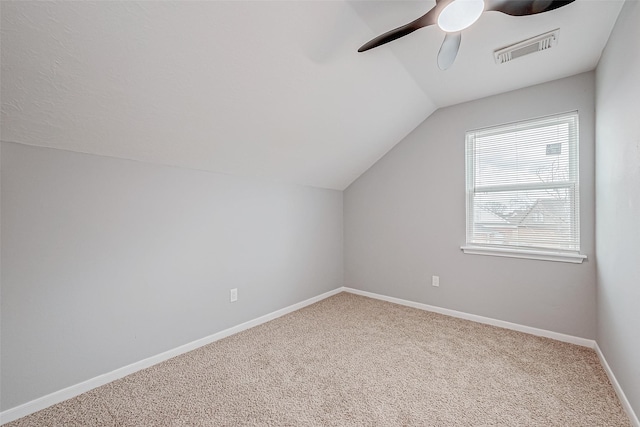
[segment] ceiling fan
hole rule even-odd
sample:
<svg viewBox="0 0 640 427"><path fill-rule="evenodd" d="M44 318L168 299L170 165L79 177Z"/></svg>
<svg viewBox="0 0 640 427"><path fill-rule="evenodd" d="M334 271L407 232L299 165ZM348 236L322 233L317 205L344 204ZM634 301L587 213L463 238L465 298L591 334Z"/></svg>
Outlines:
<svg viewBox="0 0 640 427"><path fill-rule="evenodd" d="M450 67L454 62L458 52L461 40L461 31L467 28L477 21L483 12L495 11L514 16L531 15L550 11L564 6L576 0L436 0L436 5L424 15L409 23L387 32L371 40L358 49L359 53L382 45L407 35L421 28L436 24L446 34L437 57L437 62L440 69L444 70Z"/></svg>

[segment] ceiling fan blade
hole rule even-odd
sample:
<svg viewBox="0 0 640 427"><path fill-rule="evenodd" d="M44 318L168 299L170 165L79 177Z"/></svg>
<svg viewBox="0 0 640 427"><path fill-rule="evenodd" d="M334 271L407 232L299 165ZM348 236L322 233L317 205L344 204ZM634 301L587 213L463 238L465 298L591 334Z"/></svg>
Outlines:
<svg viewBox="0 0 640 427"><path fill-rule="evenodd" d="M486 3L485 11L498 11L513 16L520 16L531 15L545 12L565 6L576 0L487 0Z"/></svg>
<svg viewBox="0 0 640 427"><path fill-rule="evenodd" d="M371 40L358 49L358 52L363 52L390 42L407 35L419 29L436 23L437 19L437 13L438 5L430 10L424 15L409 23L387 32Z"/></svg>
<svg viewBox="0 0 640 427"><path fill-rule="evenodd" d="M461 31L456 33L446 33L446 34L438 54L437 60L438 66L441 70L445 70L449 68L454 62L458 52L461 41Z"/></svg>

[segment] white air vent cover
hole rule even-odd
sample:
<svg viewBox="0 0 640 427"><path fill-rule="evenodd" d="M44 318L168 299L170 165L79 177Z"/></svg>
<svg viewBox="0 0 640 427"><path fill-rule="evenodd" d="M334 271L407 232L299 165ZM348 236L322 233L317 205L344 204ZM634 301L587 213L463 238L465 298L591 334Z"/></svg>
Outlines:
<svg viewBox="0 0 640 427"><path fill-rule="evenodd" d="M494 51L494 58L496 63L499 64L505 63L526 55L548 49L556 45L558 41L559 33L559 29L554 30L531 38Z"/></svg>

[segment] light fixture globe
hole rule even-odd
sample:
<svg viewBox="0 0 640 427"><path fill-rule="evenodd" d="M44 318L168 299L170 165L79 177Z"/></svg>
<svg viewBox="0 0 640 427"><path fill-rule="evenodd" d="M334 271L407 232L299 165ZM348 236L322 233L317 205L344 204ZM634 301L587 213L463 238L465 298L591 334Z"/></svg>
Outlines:
<svg viewBox="0 0 640 427"><path fill-rule="evenodd" d="M484 10L484 0L454 0L446 6L439 15L437 21L438 25L443 31L452 33L461 31L476 22Z"/></svg>

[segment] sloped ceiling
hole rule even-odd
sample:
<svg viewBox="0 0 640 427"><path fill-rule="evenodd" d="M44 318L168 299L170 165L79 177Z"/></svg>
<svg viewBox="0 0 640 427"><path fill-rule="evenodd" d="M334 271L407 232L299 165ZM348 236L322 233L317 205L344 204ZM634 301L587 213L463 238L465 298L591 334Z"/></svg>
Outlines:
<svg viewBox="0 0 640 427"><path fill-rule="evenodd" d="M430 9L435 2L347 1L75 2L1 2L1 76L2 140L312 186L343 190L437 108L594 69L621 7L621 1L578 0L571 5L546 14L516 18L488 12L464 34L460 55L452 68L444 72L437 69L435 58L443 35L434 27L426 28L391 44L359 55L356 48L378 34L409 21ZM559 47L500 66L493 63L492 50L558 27L561 31Z"/></svg>

